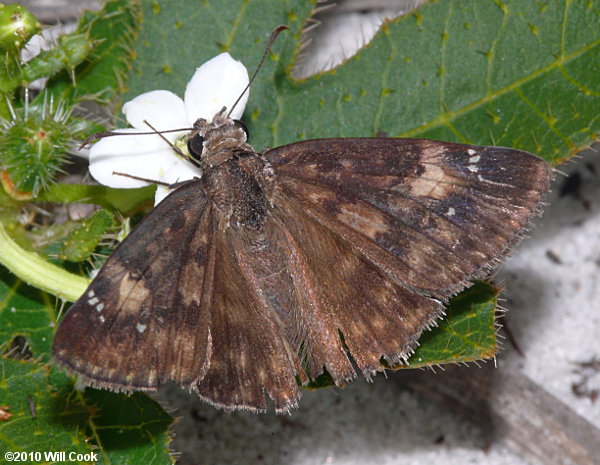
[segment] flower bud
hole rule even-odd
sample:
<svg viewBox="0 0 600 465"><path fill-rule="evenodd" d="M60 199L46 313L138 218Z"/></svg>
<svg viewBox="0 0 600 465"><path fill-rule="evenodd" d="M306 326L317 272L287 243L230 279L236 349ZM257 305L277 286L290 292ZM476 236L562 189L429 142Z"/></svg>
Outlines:
<svg viewBox="0 0 600 465"><path fill-rule="evenodd" d="M72 146L74 127L69 120L69 116L61 109L54 111L40 107L29 108L27 115L23 115L23 109L18 110L13 121L4 123L3 133L0 137L0 178L5 191L12 197L19 200L29 199L36 195L53 181L57 172L64 161L66 150Z"/></svg>
<svg viewBox="0 0 600 465"><path fill-rule="evenodd" d="M11 53L17 54L31 38L41 30L41 25L38 21L26 8L21 5L15 4L4 5L0 4L0 50L5 50Z"/></svg>

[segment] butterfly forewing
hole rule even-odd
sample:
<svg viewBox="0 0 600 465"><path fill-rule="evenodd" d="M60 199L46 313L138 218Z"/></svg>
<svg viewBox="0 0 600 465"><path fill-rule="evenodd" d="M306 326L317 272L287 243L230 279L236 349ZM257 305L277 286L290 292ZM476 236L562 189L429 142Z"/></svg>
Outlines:
<svg viewBox="0 0 600 465"><path fill-rule="evenodd" d="M210 314L203 309L209 305L212 294L215 259L212 244L213 229L211 207L198 181L191 181L175 191L156 207L115 250L81 298L69 309L56 332L53 349L55 359L64 367L82 376L91 385L124 391L139 390L153 390L162 382L172 379L183 385L190 385L206 372L211 349L210 332Z"/></svg>
<svg viewBox="0 0 600 465"><path fill-rule="evenodd" d="M480 147L427 140L405 139L364 139L316 140L301 142L268 151L265 156L272 163L281 190L302 204L308 214L354 246L362 254L401 284L422 293L444 299L463 288L467 280L482 276L498 259L502 258L528 225L549 186L550 166L534 155L517 150L495 147Z"/></svg>

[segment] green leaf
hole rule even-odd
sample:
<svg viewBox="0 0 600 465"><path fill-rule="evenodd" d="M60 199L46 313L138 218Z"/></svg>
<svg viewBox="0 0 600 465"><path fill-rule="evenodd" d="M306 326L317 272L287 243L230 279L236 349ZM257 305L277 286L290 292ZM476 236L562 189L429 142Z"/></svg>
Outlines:
<svg viewBox="0 0 600 465"><path fill-rule="evenodd" d="M125 214L130 215L140 210L153 204L153 198L156 186L152 185L140 188L130 189L117 189L99 185L67 184L54 184L41 194L36 200L44 202L56 202L75 203L75 202L96 204L110 211L119 211Z"/></svg>
<svg viewBox="0 0 600 465"><path fill-rule="evenodd" d="M282 79L276 89L280 114L272 129L271 141L276 146L301 138L387 135L392 136L428 138L485 145L502 145L534 152L553 163L560 163L593 141L599 128L600 82L593 70L600 59L600 14L592 2L545 1L544 6L528 0L517 0L505 3L488 0L434 1L412 15L400 18L386 25L366 48L335 71L301 82Z"/></svg>
<svg viewBox="0 0 600 465"><path fill-rule="evenodd" d="M48 244L44 251L44 256L55 258L62 261L66 260L74 262L79 262L88 259L97 246L100 241L115 224L113 215L105 210L99 210L87 218L82 220L79 227L58 240Z"/></svg>
<svg viewBox="0 0 600 465"><path fill-rule="evenodd" d="M72 380L59 370L28 360L16 360L0 355L0 405L9 407L12 417L6 421L0 422L0 457L4 457L6 452L23 452L32 453L44 451L62 451L83 454L94 451L93 445L88 443L84 433L87 420L91 413L82 401L81 397L74 393ZM42 460L26 460L25 463L51 463L42 456Z"/></svg>
<svg viewBox="0 0 600 465"><path fill-rule="evenodd" d="M12 417L0 423L0 457L6 452L62 451L82 453L98 453L98 463L111 465L133 463L161 465L174 463L168 451L172 418L154 401L141 392L132 396L87 388L84 394L75 390L73 379L48 363L55 320L55 302L51 296L25 285L0 266L0 345L4 353L0 357L0 406L8 406ZM6 353L17 336L25 337L27 350L19 351L14 348Z"/></svg>
<svg viewBox="0 0 600 465"><path fill-rule="evenodd" d="M272 30L282 24L289 26L291 31L280 35L273 50L290 64L299 46L300 31L315 7L316 1L293 1L263 0L249 2L245 0L235 0L224 2L209 0L198 2L194 0L160 1L142 3L139 35L133 47L136 58L127 82L128 92L122 97L125 101L143 92L159 89L168 89L182 96L186 85L196 68L219 53L226 51L246 65L251 73L258 64ZM257 91L267 82L279 66L273 55L265 64L252 88L252 99L256 99ZM260 101L274 103L271 96L264 95Z"/></svg>
<svg viewBox="0 0 600 465"><path fill-rule="evenodd" d="M87 405L93 406L96 412L89 426L102 450L103 463L114 465L144 464L153 465L161 465L175 463L168 450L168 444L171 438L168 429L174 420L162 409L158 403L141 393L135 393L131 395L120 394L88 388L85 392L85 400Z"/></svg>
<svg viewBox="0 0 600 465"><path fill-rule="evenodd" d="M597 64L600 60L600 14L596 2L551 1L539 3L528 0L499 1L487 0L437 1L426 5L415 13L387 23L368 46L337 69L302 81L292 80L290 71L300 40L300 30L310 9L306 2L239 1L202 3L180 0L143 5L143 24L135 49L138 57L129 80L126 99L145 91L163 88L182 94L185 84L197 66L225 49L253 71L264 48L268 34L277 24L286 23L292 30L283 34L273 47L274 59L267 61L252 89L245 119L255 147L276 146L307 138L381 135L430 138L486 145L496 144L531 151L557 165L596 139L599 127L600 82L597 78Z"/></svg>
<svg viewBox="0 0 600 465"><path fill-rule="evenodd" d="M55 315L55 299L49 295L35 288L26 285L11 274L4 267L0 266L0 348L7 348L15 338L19 336L24 337L27 345L33 353L43 361L48 361L50 357L50 350L56 322Z"/></svg>
<svg viewBox="0 0 600 465"><path fill-rule="evenodd" d="M13 417L0 423L0 457L9 452L64 451L67 455L72 452L79 454L95 454L98 460L83 460L76 463L117 465L136 463L152 465L165 465L174 463L168 451L169 434L168 429L173 421L156 402L145 395L138 393L130 396L86 388L85 393L74 390L73 380L56 368L39 364L29 360L16 360L0 355L0 405L8 408ZM28 463L53 463L45 459L26 461Z"/></svg>
<svg viewBox="0 0 600 465"><path fill-rule="evenodd" d="M417 368L425 366L469 362L493 357L497 349L495 315L499 290L490 284L479 281L452 299L446 311L446 318L440 321L438 326L429 331L424 332L419 341L420 345L410 358L408 365L402 365L396 368Z"/></svg>

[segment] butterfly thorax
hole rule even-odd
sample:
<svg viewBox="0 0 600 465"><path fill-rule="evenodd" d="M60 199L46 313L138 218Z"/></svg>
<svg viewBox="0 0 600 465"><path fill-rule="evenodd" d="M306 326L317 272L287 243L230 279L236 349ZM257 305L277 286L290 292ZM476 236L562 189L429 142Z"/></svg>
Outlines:
<svg viewBox="0 0 600 465"><path fill-rule="evenodd" d="M272 190L272 171L267 161L246 142L247 136L245 129L241 123L226 117L224 108L210 123L200 118L194 125L195 130L190 137L202 136L202 151L200 159L206 191L216 209L220 219L219 223L225 227L233 227L260 231L265 223L270 194Z"/></svg>

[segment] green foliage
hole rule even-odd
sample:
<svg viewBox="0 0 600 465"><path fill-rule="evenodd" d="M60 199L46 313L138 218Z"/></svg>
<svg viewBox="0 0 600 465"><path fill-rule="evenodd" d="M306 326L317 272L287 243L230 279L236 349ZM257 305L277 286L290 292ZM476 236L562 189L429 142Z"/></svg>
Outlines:
<svg viewBox="0 0 600 465"><path fill-rule="evenodd" d="M98 205L110 211L119 211L129 216L145 207L149 207L153 204L154 194L156 186L152 185L141 188L131 189L118 189L95 185L71 184L55 184L49 188L38 197L39 201L45 202L74 203L78 202Z"/></svg>
<svg viewBox="0 0 600 465"><path fill-rule="evenodd" d="M83 220L78 228L72 231L62 238L49 244L45 249L44 255L49 258L54 258L63 261L80 262L88 259L97 246L100 241L114 225L114 216L106 210L98 210L88 218Z"/></svg>
<svg viewBox="0 0 600 465"><path fill-rule="evenodd" d="M124 82L131 63L135 56L130 48L135 38L138 19L138 6L136 1L112 0L107 0L100 12L84 12L80 20L75 34L83 34L93 41L94 47L87 60L75 68L73 72L63 72L51 80L47 87L48 91L55 99L71 103L89 99L102 103L109 103L120 93L124 92Z"/></svg>
<svg viewBox="0 0 600 465"><path fill-rule="evenodd" d="M56 321L54 298L34 288L27 286L13 276L4 268L0 268L0 347L3 348L2 352L9 350L15 338L20 337L24 338L26 346L34 355L33 356L43 362L49 361L52 338Z"/></svg>
<svg viewBox="0 0 600 465"><path fill-rule="evenodd" d="M52 336L56 322L55 302L47 294L25 285L4 269L0 269L0 378L0 405L9 407L12 418L0 423L0 458L7 452L61 451L82 453L97 452L101 464L117 464L138 463L162 465L173 462L168 452L169 435L168 430L172 420L157 403L142 394L127 395L89 389L82 392L75 390L73 378L49 364ZM25 343L15 344L20 337Z"/></svg>
<svg viewBox="0 0 600 465"><path fill-rule="evenodd" d="M28 62L22 65L22 71L24 82L32 82L37 79L48 77L53 75L64 69L70 72L80 63L86 58L92 49L92 43L86 34L81 34L76 33L59 36L56 47L49 50L43 51L38 55Z"/></svg>
<svg viewBox="0 0 600 465"><path fill-rule="evenodd" d="M18 100L18 89L37 79L52 76L65 68L70 71L85 59L92 47L92 43L85 34L73 34L60 37L56 46L52 49L41 53L26 63L22 62L20 55L29 39L40 30L40 25L27 9L19 5L0 6L0 62L0 119L10 121L14 116L12 107ZM45 105L45 100L41 100L38 106Z"/></svg>
<svg viewBox="0 0 600 465"><path fill-rule="evenodd" d="M89 453L95 449L84 434L86 423L92 412L83 402L80 395L73 390L73 381L66 375L53 367L29 360L16 360L0 355L0 399L3 405L9 407L13 417L7 421L0 423L0 456L3 457L6 452L62 451L80 453ZM36 463L33 459L30 463Z"/></svg>
<svg viewBox="0 0 600 465"><path fill-rule="evenodd" d="M497 349L497 344L495 332L495 313L497 306L498 289L491 285L483 282L478 282L452 299L446 311L446 317L440 321L438 326L429 331L424 332L419 341L420 345L410 359L408 365L402 365L396 368L417 368L448 363L462 363L492 358L495 354Z"/></svg>
<svg viewBox="0 0 600 465"><path fill-rule="evenodd" d="M11 196L20 200L32 198L49 186L65 161L65 153L76 139L82 139L81 130L88 130L96 124L84 120L72 118L72 105L79 100L112 96L126 69L126 43L133 37L134 7L122 2L109 2L101 13L86 13L77 32L59 37L54 47L40 53L26 63L21 62L20 53L28 40L40 30L38 21L21 5L0 6L0 115L0 121L4 127L0 139L0 167L4 189ZM47 88L30 105L20 102L19 89L35 80L54 76ZM93 72L93 77L91 86L89 74Z"/></svg>
<svg viewBox="0 0 600 465"><path fill-rule="evenodd" d="M0 3L0 53L0 88L0 120L10 118L10 106L14 98L15 90L22 80L20 53L27 42L40 31L41 25L33 15L23 6L14 4L4 5Z"/></svg>
<svg viewBox="0 0 600 465"><path fill-rule="evenodd" d="M262 70L252 88L245 119L256 148L281 145L303 139L324 137L377 136L419 137L486 145L502 145L534 152L554 164L562 162L597 138L600 121L597 117L600 98L597 75L599 57L599 11L595 2L563 2L555 0L541 4L527 0L504 2L473 0L431 2L412 14L387 23L364 49L337 69L300 81L293 80L290 73L308 8L304 2L287 3L285 11L270 4L275 2L229 2L216 19L216 3L208 1L193 8L190 1L180 0L153 9L150 3L144 5L144 23L135 49L138 56L130 79L127 97L158 88L172 89L180 94L196 66L225 49L251 69L256 66L268 33L281 22L291 27L275 45L272 58ZM195 45L181 48L182 43Z"/></svg>

